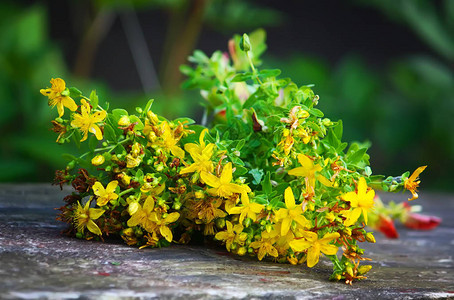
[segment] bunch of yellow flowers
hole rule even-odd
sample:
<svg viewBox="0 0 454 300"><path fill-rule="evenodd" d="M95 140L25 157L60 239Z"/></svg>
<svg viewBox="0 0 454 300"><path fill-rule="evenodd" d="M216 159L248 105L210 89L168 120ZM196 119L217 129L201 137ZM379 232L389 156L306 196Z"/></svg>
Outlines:
<svg viewBox="0 0 454 300"><path fill-rule="evenodd" d="M107 103L101 104L94 90L88 98L75 88L67 88L64 79L51 79L51 87L40 91L48 97L50 106L57 106L59 116L52 122L60 143L76 142L84 152L79 157L73 156L65 169L56 172L57 184L71 183L75 191L66 197L59 219L69 224L68 234L85 239L102 239L111 235L120 235L127 244L142 247L162 247L173 243L188 243L194 235L203 235L223 243L228 251L238 255L247 255L314 267L324 253L333 263L333 280L344 280L348 283L364 278L372 266L359 264L367 259L358 242L376 242L372 234L365 231L369 215L374 209L374 187L390 191L409 189L416 198L420 169L410 177L408 172L396 178L372 175L365 146L355 143L349 145L342 141L342 123L329 120L316 108L319 98L308 85L299 87L288 79L279 78L280 70L257 70L259 53L252 51L263 48L260 42L263 32L253 32L255 42L251 43L248 35L236 36L230 43L230 55L217 51L210 57L197 50L190 59L194 67L183 66L182 71L189 77L184 86L199 89L207 101L206 110L214 119L209 126L196 125L189 117L170 121L152 111L152 99L133 115L122 109L107 110Z"/></svg>

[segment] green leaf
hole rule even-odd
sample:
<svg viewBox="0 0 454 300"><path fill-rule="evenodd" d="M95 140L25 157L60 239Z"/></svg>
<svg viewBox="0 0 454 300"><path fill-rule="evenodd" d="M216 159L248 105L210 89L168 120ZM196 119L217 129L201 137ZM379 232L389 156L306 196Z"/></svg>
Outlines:
<svg viewBox="0 0 454 300"><path fill-rule="evenodd" d="M91 105L94 107L92 108L97 108L98 106L99 99L96 93L96 90L93 90L90 95L90 99Z"/></svg>
<svg viewBox="0 0 454 300"><path fill-rule="evenodd" d="M362 161L367 151L367 148L360 148L360 149L356 151L352 154L347 155L347 163L350 164L355 165Z"/></svg>
<svg viewBox="0 0 454 300"><path fill-rule="evenodd" d="M250 80L254 77L253 73L247 72L245 73L237 73L231 80L231 82L243 82L249 80Z"/></svg>
<svg viewBox="0 0 454 300"><path fill-rule="evenodd" d="M281 70L279 69L266 69L259 72L259 76L262 78L275 77L279 76L281 74Z"/></svg>
<svg viewBox="0 0 454 300"><path fill-rule="evenodd" d="M325 115L324 114L321 110L315 108L311 108L309 111L310 114L315 116L321 118Z"/></svg>
<svg viewBox="0 0 454 300"><path fill-rule="evenodd" d="M139 182L142 182L143 181L144 173L142 169L138 169L135 175L135 176Z"/></svg>
<svg viewBox="0 0 454 300"><path fill-rule="evenodd" d="M253 176L253 180L252 183L256 185L260 184L261 181L264 174L264 171L260 169L254 168L256 169L249 170L251 171L247 172Z"/></svg>
<svg viewBox="0 0 454 300"><path fill-rule="evenodd" d="M78 89L74 87L70 87L69 90L71 99L72 98L79 98L82 94L82 92Z"/></svg>
<svg viewBox="0 0 454 300"><path fill-rule="evenodd" d="M114 109L113 108L112 113L116 120L117 121L123 116L127 116L129 115L127 111L123 109Z"/></svg>
<svg viewBox="0 0 454 300"><path fill-rule="evenodd" d="M154 99L150 99L147 103L144 110L144 114L146 115L149 110L150 110L152 105L154 101Z"/></svg>
<svg viewBox="0 0 454 300"><path fill-rule="evenodd" d="M80 149L81 145L81 141L80 141L82 138L80 131L78 129L74 129L74 134L72 136L73 140L77 147L78 148Z"/></svg>
<svg viewBox="0 0 454 300"><path fill-rule="evenodd" d="M92 152L94 152L94 151L98 145L98 141L99 142L95 136L93 135L91 136L90 137L88 143L89 150Z"/></svg>
<svg viewBox="0 0 454 300"><path fill-rule="evenodd" d="M337 123L337 125L333 127L333 131L335 135L339 141L342 141L343 131L343 124L342 120L339 120Z"/></svg>
<svg viewBox="0 0 454 300"><path fill-rule="evenodd" d="M235 175L240 176L244 175L248 173L248 169L242 166L237 165L235 168L236 168L235 172L234 173Z"/></svg>
<svg viewBox="0 0 454 300"><path fill-rule="evenodd" d="M265 176L263 181L261 183L263 191L268 195L271 194L272 190L272 187L270 177L271 177L270 172L267 172Z"/></svg>
<svg viewBox="0 0 454 300"><path fill-rule="evenodd" d="M244 146L246 141L245 139L240 139L242 140L239 140L235 148L236 150L240 151L243 147Z"/></svg>
<svg viewBox="0 0 454 300"><path fill-rule="evenodd" d="M134 128L136 130L142 130L144 127L144 125L140 118L135 115L130 115L129 118L132 124L133 123L137 123Z"/></svg>
<svg viewBox="0 0 454 300"><path fill-rule="evenodd" d="M75 156L67 153L64 153L60 156L63 156L61 157L68 161L76 161L79 159Z"/></svg>
<svg viewBox="0 0 454 300"><path fill-rule="evenodd" d="M327 138L329 143L333 148L337 149L340 143L340 141L336 135L334 131L334 129L332 129L328 131Z"/></svg>
<svg viewBox="0 0 454 300"><path fill-rule="evenodd" d="M110 141L115 142L117 141L117 137L115 131L110 124L105 124L104 127L104 135L105 139Z"/></svg>

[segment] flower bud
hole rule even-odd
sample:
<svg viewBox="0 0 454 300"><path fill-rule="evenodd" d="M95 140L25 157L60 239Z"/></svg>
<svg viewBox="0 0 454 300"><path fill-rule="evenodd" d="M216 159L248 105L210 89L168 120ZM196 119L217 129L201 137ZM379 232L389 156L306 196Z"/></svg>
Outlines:
<svg viewBox="0 0 454 300"><path fill-rule="evenodd" d="M199 191L194 192L194 196L198 199L202 199L206 196L205 195L202 191L198 190Z"/></svg>
<svg viewBox="0 0 454 300"><path fill-rule="evenodd" d="M102 165L105 161L105 159L103 155L96 155L91 161L92 165L97 166Z"/></svg>
<svg viewBox="0 0 454 300"><path fill-rule="evenodd" d="M351 236L352 232L350 228L345 228L342 230L345 235L350 236Z"/></svg>
<svg viewBox="0 0 454 300"><path fill-rule="evenodd" d="M162 172L164 169L164 165L161 163L159 163L156 167L156 171L158 172Z"/></svg>
<svg viewBox="0 0 454 300"><path fill-rule="evenodd" d="M352 267L351 266L347 266L346 269L346 273L352 277L354 276Z"/></svg>
<svg viewBox="0 0 454 300"><path fill-rule="evenodd" d="M75 161L73 160L69 162L66 168L68 170L72 170L75 166Z"/></svg>
<svg viewBox="0 0 454 300"><path fill-rule="evenodd" d="M157 125L159 121L159 120L156 114L155 115L152 111L148 111L147 114L147 116L149 120L153 125Z"/></svg>
<svg viewBox="0 0 454 300"><path fill-rule="evenodd" d="M241 50L245 52L251 51L251 47L252 49L248 35L245 32L240 40L239 45Z"/></svg>
<svg viewBox="0 0 454 300"><path fill-rule="evenodd" d="M132 215L137 212L137 211L139 208L139 204L136 202L131 202L128 207L128 211L130 215Z"/></svg>
<svg viewBox="0 0 454 300"><path fill-rule="evenodd" d="M215 223L217 228L219 229L223 229L224 228L226 223L224 218L219 218L217 219L216 219Z"/></svg>
<svg viewBox="0 0 454 300"><path fill-rule="evenodd" d="M237 254L241 256L245 255L247 251L248 250L244 247L240 247L238 250Z"/></svg>
<svg viewBox="0 0 454 300"><path fill-rule="evenodd" d="M370 265L363 265L359 267L358 270L358 274L361 275L365 274L371 270L372 268L372 266Z"/></svg>
<svg viewBox="0 0 454 300"><path fill-rule="evenodd" d="M124 185L128 186L129 185L131 181L131 177L125 174L123 174L125 175L121 177L121 181Z"/></svg>
<svg viewBox="0 0 454 300"><path fill-rule="evenodd" d="M370 232L366 234L366 240L371 243L375 243L376 241L374 235Z"/></svg>
<svg viewBox="0 0 454 300"><path fill-rule="evenodd" d="M120 126L124 126L122 127L128 126L130 125L130 121L129 116L125 115L123 116L119 119L118 124Z"/></svg>
<svg viewBox="0 0 454 300"><path fill-rule="evenodd" d="M252 222L253 221L249 218L246 218L243 222L243 224L246 228L250 226Z"/></svg>

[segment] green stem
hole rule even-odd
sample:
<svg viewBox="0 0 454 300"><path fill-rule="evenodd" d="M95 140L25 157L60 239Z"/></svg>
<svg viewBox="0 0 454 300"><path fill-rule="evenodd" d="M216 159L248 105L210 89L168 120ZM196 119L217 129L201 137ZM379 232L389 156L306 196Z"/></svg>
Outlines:
<svg viewBox="0 0 454 300"><path fill-rule="evenodd" d="M253 73L259 84L263 84L262 83L258 75L258 73L254 65L253 64L252 59L250 55L250 51L247 51L246 54Z"/></svg>
<svg viewBox="0 0 454 300"><path fill-rule="evenodd" d="M95 149L93 152L99 152L107 150L109 152L113 150L113 149L119 145L121 145L129 141L131 141L130 138L127 138L122 141L112 146L101 148ZM81 155L80 158L82 158L91 153L93 153L90 151Z"/></svg>
<svg viewBox="0 0 454 300"><path fill-rule="evenodd" d="M126 190L125 190L117 195L120 197L134 190L136 188L130 188Z"/></svg>

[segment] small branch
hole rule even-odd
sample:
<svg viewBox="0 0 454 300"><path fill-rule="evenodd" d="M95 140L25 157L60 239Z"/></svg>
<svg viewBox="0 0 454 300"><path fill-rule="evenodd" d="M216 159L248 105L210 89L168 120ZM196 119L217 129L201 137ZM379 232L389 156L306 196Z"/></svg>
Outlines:
<svg viewBox="0 0 454 300"><path fill-rule="evenodd" d="M125 31L128 42L141 82L144 92L147 93L156 88L160 89L160 84L155 69L146 41L146 39L142 30L138 19L133 7L130 7L128 12L123 12L120 16L121 21Z"/></svg>
<svg viewBox="0 0 454 300"><path fill-rule="evenodd" d="M97 13L95 18L88 29L85 33L82 39L76 58L74 69L74 75L81 77L89 77L92 68L95 55L100 42L101 42L111 27L115 18L114 12L108 9L104 8Z"/></svg>

